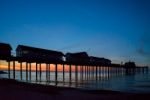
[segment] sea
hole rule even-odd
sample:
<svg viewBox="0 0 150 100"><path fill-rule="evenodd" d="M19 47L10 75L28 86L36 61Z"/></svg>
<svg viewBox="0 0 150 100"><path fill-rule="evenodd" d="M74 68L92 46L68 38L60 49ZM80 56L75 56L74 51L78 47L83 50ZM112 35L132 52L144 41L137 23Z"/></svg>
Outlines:
<svg viewBox="0 0 150 100"><path fill-rule="evenodd" d="M57 75L57 81L56 83L55 76L55 72L50 72L49 77L46 78L46 72L42 70L41 77L38 71L37 80L36 77L36 72L34 71L31 72L31 78L29 78L29 72L28 75L28 79L24 70L22 73L22 77L21 79L20 71L16 71L15 74L15 78L16 80L26 82L40 84L46 85L50 85L64 87L70 87L83 89L88 90L108 90L124 92L131 93L150 93L150 69L148 72L144 73L137 73L126 75L127 74L118 73L120 74L115 74L115 72L111 71L108 76L108 73L106 72L98 72L98 75L96 79L95 73L91 71L91 72L90 76L83 75L85 74L84 72L82 76L82 73L78 72L77 77L76 79L75 75L76 77L76 73L74 72L71 73L71 79L69 72L65 72L64 75L64 81L63 78L63 72L58 72ZM7 73L5 74L0 74L0 78L8 78L8 74ZM13 79L13 71L10 71L10 78ZM8 71L3 70L6 72Z"/></svg>

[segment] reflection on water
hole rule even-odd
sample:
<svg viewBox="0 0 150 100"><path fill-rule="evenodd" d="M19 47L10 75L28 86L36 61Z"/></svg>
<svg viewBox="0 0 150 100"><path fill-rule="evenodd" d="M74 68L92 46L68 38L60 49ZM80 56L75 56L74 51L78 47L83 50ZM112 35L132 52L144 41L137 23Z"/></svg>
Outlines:
<svg viewBox="0 0 150 100"><path fill-rule="evenodd" d="M56 83L55 78L55 72L50 72L50 76L46 78L46 72L42 72L41 77L40 79L40 74L38 74L38 77L36 81L36 72L32 71L31 74L31 79L28 75L28 79L26 79L26 73L24 70L22 73L22 78L21 80L20 71L16 71L16 79L20 81L35 83L41 84L54 85L60 86L73 87L85 89L103 89L119 91L128 92L150 92L150 73L144 73L138 72L130 75L126 75L126 74L119 70L117 74L116 71L117 70L111 69L110 71L104 70L106 71L99 71L96 73L92 71L89 71L90 74L82 73L78 72L77 78L75 72L72 72L71 77L71 81L70 78L69 72L65 72L65 77L63 81L63 74L62 72L58 72L58 78ZM8 74L0 74L0 77L3 78L8 78ZM13 71L11 71L10 74L10 78L13 78Z"/></svg>
<svg viewBox="0 0 150 100"><path fill-rule="evenodd" d="M126 92L141 93L150 93L150 74L134 74L136 75L132 75L126 76L128 75L122 76L120 76L111 78L108 80L98 82L98 84L94 81L95 82L90 82L90 84L86 87L89 87L91 89L103 89L110 90L121 91Z"/></svg>

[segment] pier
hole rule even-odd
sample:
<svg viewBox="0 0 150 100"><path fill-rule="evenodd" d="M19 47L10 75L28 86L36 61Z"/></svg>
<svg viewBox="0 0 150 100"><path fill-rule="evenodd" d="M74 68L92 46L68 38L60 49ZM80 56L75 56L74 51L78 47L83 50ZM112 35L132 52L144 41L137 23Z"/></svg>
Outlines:
<svg viewBox="0 0 150 100"><path fill-rule="evenodd" d="M40 82L41 80L42 75L43 71L42 69L42 65L45 65L45 71L46 73L45 78L47 82L51 82L52 81L51 76L51 70L52 64L55 68L54 69L55 77L54 82L56 86L60 82L58 78L61 77L57 74L59 73L58 66L58 65L62 67L62 76L61 74L62 83L65 83L66 77L65 72L66 74L66 72L65 68L68 67L69 79L69 84L75 83L77 86L79 83L83 83L89 81L99 81L103 80L103 76L105 72L105 79L109 78L123 75L132 75L138 73L144 73L142 74L148 73L148 66L139 67L137 66L132 62L125 63L124 65L116 64L112 64L110 59L101 58L90 56L85 52L72 53L68 53L64 55L62 52L57 51L47 50L39 48L32 47L20 45L19 44L16 50L16 56L12 56L11 53L11 49L12 49L9 44L0 44L0 60L2 60L7 62L8 69L8 78L16 79L16 62L19 63L19 70L20 74L19 75L21 80L23 80L23 71L25 71L26 77L26 82L31 82L32 78L32 67L35 67L35 82ZM10 76L11 71L14 72ZM23 69L23 64L25 64L24 68ZM34 62L35 66L32 66ZM72 73L76 73L73 76ZM65 57L65 60L62 59ZM74 68L74 70L71 69Z"/></svg>
<svg viewBox="0 0 150 100"><path fill-rule="evenodd" d="M28 82L30 82L32 78L31 71L32 67L32 63L35 63L36 67L35 74L36 72L36 82L41 81L42 72L43 72L41 68L41 64L44 64L46 67L46 78L47 82L51 82L50 76L51 70L51 64L55 65L55 85L57 85L59 83L58 78L58 65L61 65L62 67L62 73L63 75L61 76L63 81L61 82L65 82L65 68L66 66L69 67L69 84L72 84L72 73L75 73L75 79L74 83L78 84L78 82L84 82L92 80L95 81L100 81L102 77L101 77L103 73L105 73L107 78L114 77L112 76L130 75L138 73L148 73L148 67L142 67L126 68L126 66L117 65L113 65L113 64L108 66L104 65L100 65L86 64L82 64L84 63L79 64L63 62L57 62L39 61L31 61L27 59L24 59L16 57L11 57L7 58L0 58L0 60L5 60L8 64L8 76L9 80L11 78L10 73L11 69L13 71L13 75L12 78L15 79L16 79L16 62L18 62L20 66L20 77L21 81L23 77L22 75L23 71L22 66L23 68L23 63L25 63L26 67L25 66L26 80ZM72 66L76 67L74 71L72 71ZM13 69L10 68L10 66L11 64Z"/></svg>

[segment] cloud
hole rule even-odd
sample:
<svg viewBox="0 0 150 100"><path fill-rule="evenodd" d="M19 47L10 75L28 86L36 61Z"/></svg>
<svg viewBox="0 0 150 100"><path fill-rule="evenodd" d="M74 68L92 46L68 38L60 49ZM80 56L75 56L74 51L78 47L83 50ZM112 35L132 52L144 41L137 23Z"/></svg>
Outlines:
<svg viewBox="0 0 150 100"><path fill-rule="evenodd" d="M150 52L145 51L145 49L142 44L137 50L137 53L140 55L144 56L148 56L149 55L150 57Z"/></svg>
<svg viewBox="0 0 150 100"><path fill-rule="evenodd" d="M140 38L139 43L139 47L137 49L137 53L143 56L149 56L150 58L150 50L149 52L150 46L150 38L149 40L150 34L147 32L143 34L142 35Z"/></svg>
<svg viewBox="0 0 150 100"><path fill-rule="evenodd" d="M149 61L150 63L150 38L149 40L150 35L148 31L147 33L142 34L140 38L139 37L138 46L135 50L135 53L134 53L136 57L136 59L139 60L137 61L142 63L145 64L150 65Z"/></svg>

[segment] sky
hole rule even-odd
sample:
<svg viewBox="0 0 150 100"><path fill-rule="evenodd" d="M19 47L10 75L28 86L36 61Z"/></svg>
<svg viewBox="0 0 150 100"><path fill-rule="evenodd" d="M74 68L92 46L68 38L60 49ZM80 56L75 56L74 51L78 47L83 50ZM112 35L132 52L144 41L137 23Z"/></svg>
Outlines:
<svg viewBox="0 0 150 100"><path fill-rule="evenodd" d="M150 0L0 0L0 42L9 43L13 49L13 53L15 53L15 50L18 44L20 44L54 50L62 51L63 53L70 52L80 52L85 51L91 56L104 57L112 60L113 63L119 63L129 61L135 61L139 65L150 65L150 5Z"/></svg>

